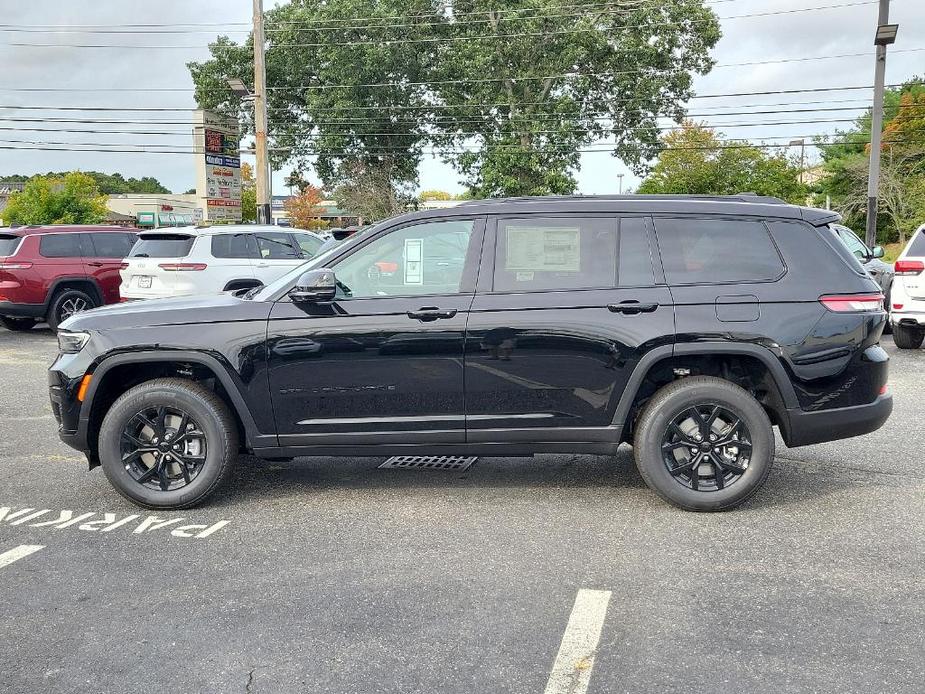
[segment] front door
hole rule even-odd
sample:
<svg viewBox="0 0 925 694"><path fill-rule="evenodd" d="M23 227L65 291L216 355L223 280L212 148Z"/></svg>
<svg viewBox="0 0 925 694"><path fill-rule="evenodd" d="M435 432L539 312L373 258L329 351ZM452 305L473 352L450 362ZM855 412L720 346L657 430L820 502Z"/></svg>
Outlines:
<svg viewBox="0 0 925 694"><path fill-rule="evenodd" d="M671 296L653 259L654 240L649 221L645 217L528 215L516 218L500 218L486 237L478 290L470 314L466 354L467 440L471 443L554 441L618 441L620 422L613 422L617 405L632 372L642 355L653 347L673 340L674 316Z"/></svg>
<svg viewBox="0 0 925 694"><path fill-rule="evenodd" d="M463 386L463 364L466 322L474 291L484 222L473 218L456 218L405 225L380 232L331 265L338 280L338 294L332 305L295 304L285 298L274 305L269 320L268 343L272 398L281 446L353 446L387 444L459 443L465 439L465 410Z"/></svg>

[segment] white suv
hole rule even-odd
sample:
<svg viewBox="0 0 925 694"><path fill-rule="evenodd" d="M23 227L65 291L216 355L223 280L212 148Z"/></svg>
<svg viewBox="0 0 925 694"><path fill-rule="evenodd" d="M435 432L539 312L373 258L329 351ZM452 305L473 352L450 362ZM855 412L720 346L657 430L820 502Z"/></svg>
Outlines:
<svg viewBox="0 0 925 694"><path fill-rule="evenodd" d="M895 277L892 288L890 313L895 343L900 349L916 349L921 346L925 337L925 225L921 225L915 232L894 265Z"/></svg>
<svg viewBox="0 0 925 694"><path fill-rule="evenodd" d="M182 296L248 288L267 284L316 255L324 243L322 237L312 232L273 226L236 225L198 228L184 227L140 232L136 243L122 263L120 293L121 298L130 300Z"/></svg>

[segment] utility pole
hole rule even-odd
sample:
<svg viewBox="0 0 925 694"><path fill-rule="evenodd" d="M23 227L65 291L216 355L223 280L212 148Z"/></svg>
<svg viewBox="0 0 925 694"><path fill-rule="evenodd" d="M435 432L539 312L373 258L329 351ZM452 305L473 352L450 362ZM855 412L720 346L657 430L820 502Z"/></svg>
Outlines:
<svg viewBox="0 0 925 694"><path fill-rule="evenodd" d="M879 0L878 24L874 42L876 47L874 98L872 110L867 212L865 242L871 249L876 243L878 194L880 172L881 142L885 77L886 46L895 42L898 25L889 25L889 0Z"/></svg>
<svg viewBox="0 0 925 694"><path fill-rule="evenodd" d="M625 174L619 173L617 176L619 184L618 191L619 189L619 194L622 195L622 183L624 175Z"/></svg>
<svg viewBox="0 0 925 694"><path fill-rule="evenodd" d="M264 17L262 0L253 0L254 83L255 89L254 99L255 119L256 188L257 220L258 224L271 224L270 178L267 139L267 118Z"/></svg>

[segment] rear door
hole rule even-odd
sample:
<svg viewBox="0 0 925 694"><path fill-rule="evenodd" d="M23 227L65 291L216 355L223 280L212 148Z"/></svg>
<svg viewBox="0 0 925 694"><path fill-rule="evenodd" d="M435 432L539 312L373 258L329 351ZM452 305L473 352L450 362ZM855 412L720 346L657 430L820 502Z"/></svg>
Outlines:
<svg viewBox="0 0 925 694"><path fill-rule="evenodd" d="M211 257L209 261L210 267L208 271L214 286L215 291L241 286L240 282L252 280L258 276L254 266L258 258L257 244L254 234L250 232L236 232L234 233L216 233L207 239Z"/></svg>
<svg viewBox="0 0 925 694"><path fill-rule="evenodd" d="M635 365L648 350L673 340L674 324L671 296L654 262L654 242L648 220L641 216L547 214L500 218L489 226L476 295L470 313L467 332L465 366L468 443L557 441L616 442L619 432L614 421L617 405Z"/></svg>
<svg viewBox="0 0 925 694"><path fill-rule="evenodd" d="M257 279L266 284L273 282L293 268L303 263L302 254L298 246L289 233L280 231L260 231L255 234L258 256L253 263Z"/></svg>
<svg viewBox="0 0 925 694"><path fill-rule="evenodd" d="M85 253L83 260L86 273L93 278L101 289L104 303L117 303L120 298L119 288L121 281L120 272L123 259L128 256L134 244L135 239L134 234L127 232L104 232L100 231L81 234L82 245Z"/></svg>
<svg viewBox="0 0 925 694"><path fill-rule="evenodd" d="M39 234L38 245L38 255L34 260L33 268L35 272L44 282L47 288L51 288L58 281L68 279L86 279L87 275L83 261L83 254L81 238L82 234L74 232Z"/></svg>

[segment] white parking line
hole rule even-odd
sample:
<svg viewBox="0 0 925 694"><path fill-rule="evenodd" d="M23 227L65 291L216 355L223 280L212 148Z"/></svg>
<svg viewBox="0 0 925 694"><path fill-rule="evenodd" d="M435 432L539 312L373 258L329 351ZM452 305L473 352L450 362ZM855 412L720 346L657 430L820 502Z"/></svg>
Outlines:
<svg viewBox="0 0 925 694"><path fill-rule="evenodd" d="M594 659L611 595L610 591L581 589L578 593L545 690L545 694L583 694L587 691L594 663Z"/></svg>
<svg viewBox="0 0 925 694"><path fill-rule="evenodd" d="M41 545L21 545L6 552L0 553L0 568L1 568L40 550L45 547Z"/></svg>

